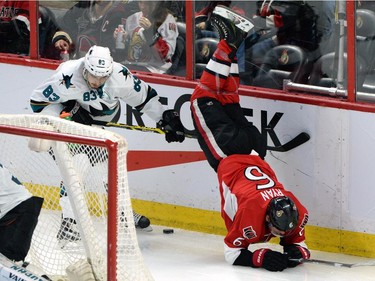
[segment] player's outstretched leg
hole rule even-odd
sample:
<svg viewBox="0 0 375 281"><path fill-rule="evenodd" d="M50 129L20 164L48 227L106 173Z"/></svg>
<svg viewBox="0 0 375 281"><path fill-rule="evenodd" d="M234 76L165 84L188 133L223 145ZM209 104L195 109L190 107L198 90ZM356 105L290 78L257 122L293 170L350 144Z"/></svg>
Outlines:
<svg viewBox="0 0 375 281"><path fill-rule="evenodd" d="M254 26L251 21L247 18L233 11L222 5L215 6L212 16L212 23L214 27L219 31L220 39L224 39L227 43L229 45L237 50L240 45L249 32Z"/></svg>
<svg viewBox="0 0 375 281"><path fill-rule="evenodd" d="M152 227L150 225L150 220L146 217L137 213L133 210L133 216L135 224L135 227L140 229L148 231L152 231Z"/></svg>

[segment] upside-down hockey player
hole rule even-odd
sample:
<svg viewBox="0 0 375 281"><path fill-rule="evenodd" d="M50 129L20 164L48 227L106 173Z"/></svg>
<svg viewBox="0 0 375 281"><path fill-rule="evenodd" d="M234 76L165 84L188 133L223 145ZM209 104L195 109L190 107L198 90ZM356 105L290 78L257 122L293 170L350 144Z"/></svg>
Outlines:
<svg viewBox="0 0 375 281"><path fill-rule="evenodd" d="M249 20L223 6L217 6L212 15L213 24L219 32L221 39L216 50L208 64L191 98L191 108L194 126L198 134L198 141L211 167L217 172L220 190L221 202L221 214L227 229L227 234L224 239L225 245L225 258L230 264L254 267L261 267L271 271L281 271L289 267L298 266L300 258L307 259L311 256L305 242L305 233L304 228L308 220L308 211L291 192L285 190L282 184L278 181L274 172L268 164L263 160L266 154L266 144L257 128L247 121L240 106L238 92L239 78L236 54L237 49L254 25ZM275 236L280 236L280 243L283 247L283 253L266 248L262 248L252 251L248 250L249 245L268 241ZM252 33L253 39L256 40L258 34Z"/></svg>

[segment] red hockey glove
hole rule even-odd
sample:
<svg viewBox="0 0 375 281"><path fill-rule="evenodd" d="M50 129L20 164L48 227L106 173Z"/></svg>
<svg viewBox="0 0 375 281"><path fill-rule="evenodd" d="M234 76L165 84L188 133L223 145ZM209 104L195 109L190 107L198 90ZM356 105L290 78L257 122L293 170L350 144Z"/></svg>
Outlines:
<svg viewBox="0 0 375 281"><path fill-rule="evenodd" d="M289 260L292 259L309 259L310 257L310 252L308 249L298 245L294 244L290 245L284 246L284 255L285 253L288 257L288 267L295 267L300 264L300 262L294 261Z"/></svg>
<svg viewBox="0 0 375 281"><path fill-rule="evenodd" d="M288 257L285 255L279 252L264 248L260 248L262 249L256 250L253 254L252 260L254 268L255 267L261 267L267 269L265 270L274 271L282 271L288 267Z"/></svg>

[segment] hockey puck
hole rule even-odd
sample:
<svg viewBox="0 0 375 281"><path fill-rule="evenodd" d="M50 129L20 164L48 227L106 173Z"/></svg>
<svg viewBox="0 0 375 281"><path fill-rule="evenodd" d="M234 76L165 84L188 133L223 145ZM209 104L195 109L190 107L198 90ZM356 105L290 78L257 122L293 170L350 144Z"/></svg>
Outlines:
<svg viewBox="0 0 375 281"><path fill-rule="evenodd" d="M174 233L174 230L172 229L163 229L163 233L166 234L170 234Z"/></svg>

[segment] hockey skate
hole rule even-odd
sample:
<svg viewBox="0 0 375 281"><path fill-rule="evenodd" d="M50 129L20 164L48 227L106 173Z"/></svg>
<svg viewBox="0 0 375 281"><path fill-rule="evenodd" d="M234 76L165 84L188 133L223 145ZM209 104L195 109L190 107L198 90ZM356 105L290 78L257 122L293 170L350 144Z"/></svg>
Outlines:
<svg viewBox="0 0 375 281"><path fill-rule="evenodd" d="M149 232L153 230L150 224L150 220L146 217L137 213L133 210L133 215L135 226L137 229L141 229L144 231L145 231Z"/></svg>
<svg viewBox="0 0 375 281"><path fill-rule="evenodd" d="M61 223L60 228L57 234L57 238L61 247L63 247L69 242L73 242L81 240L81 237L79 232L77 228L75 220L74 220L70 218L63 218Z"/></svg>
<svg viewBox="0 0 375 281"><path fill-rule="evenodd" d="M215 6L212 16L212 24L217 30L220 36L220 39L224 39L227 43L229 45L236 50L237 50L240 45L246 37L248 33L255 25L248 19L222 5Z"/></svg>

